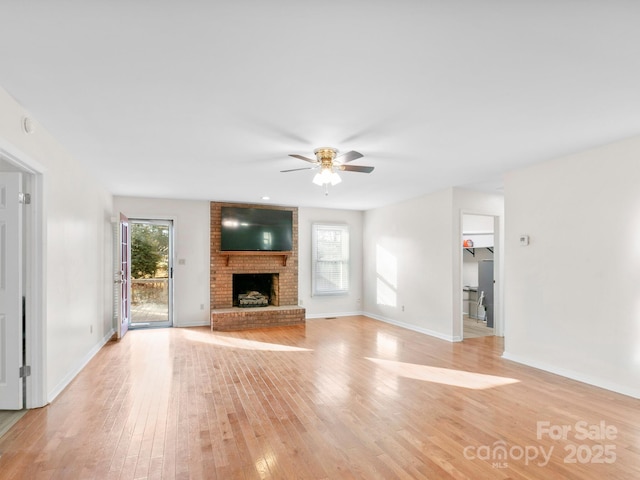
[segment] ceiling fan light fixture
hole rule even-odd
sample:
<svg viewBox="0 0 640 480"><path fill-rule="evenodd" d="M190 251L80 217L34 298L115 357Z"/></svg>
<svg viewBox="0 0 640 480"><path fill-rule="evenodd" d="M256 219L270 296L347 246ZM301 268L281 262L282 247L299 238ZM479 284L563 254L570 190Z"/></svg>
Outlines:
<svg viewBox="0 0 640 480"><path fill-rule="evenodd" d="M322 175L320 174L322 173L316 173L312 181L315 184L319 186L321 186L324 184Z"/></svg>
<svg viewBox="0 0 640 480"><path fill-rule="evenodd" d="M328 195L328 185L334 186L338 184L342 181L336 170L353 172L370 173L375 168L370 166L344 165L363 156L360 152L350 151L337 156L338 150L330 147L323 147L313 150L316 156L316 160L297 154L289 154L289 156L305 161L314 165L309 167L282 170L281 172L291 172L301 170L306 170L319 169L312 180L313 183L325 188L325 195Z"/></svg>
<svg viewBox="0 0 640 480"><path fill-rule="evenodd" d="M313 177L313 183L319 186L331 184L332 186L336 185L342 181L339 175L330 168L322 168L322 170Z"/></svg>

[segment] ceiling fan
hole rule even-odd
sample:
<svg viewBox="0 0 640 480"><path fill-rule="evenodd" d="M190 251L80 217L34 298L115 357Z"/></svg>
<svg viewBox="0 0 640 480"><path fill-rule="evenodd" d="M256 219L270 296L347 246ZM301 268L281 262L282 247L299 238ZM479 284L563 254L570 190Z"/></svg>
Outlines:
<svg viewBox="0 0 640 480"><path fill-rule="evenodd" d="M328 184L335 185L342 181L337 171L346 171L366 173L371 173L375 168L371 166L366 166L346 165L346 164L364 156L356 151L350 151L338 156L338 150L330 147L323 147L313 150L316 156L315 160L301 155L291 154L289 156L314 164L313 166L286 170L282 170L283 173L295 171L321 169L314 177L313 182L320 186L325 186L325 194L328 194Z"/></svg>

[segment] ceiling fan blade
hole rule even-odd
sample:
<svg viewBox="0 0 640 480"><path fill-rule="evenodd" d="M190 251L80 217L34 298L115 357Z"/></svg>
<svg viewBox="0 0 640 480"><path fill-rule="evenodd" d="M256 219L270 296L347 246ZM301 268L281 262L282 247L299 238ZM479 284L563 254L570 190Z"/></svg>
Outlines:
<svg viewBox="0 0 640 480"><path fill-rule="evenodd" d="M304 167L302 168L290 169L286 170L282 170L281 173L297 171L304 170L311 170L317 167Z"/></svg>
<svg viewBox="0 0 640 480"><path fill-rule="evenodd" d="M342 164L350 162L359 158L363 158L363 154L360 153L356 151L350 151L343 154L337 156L335 160Z"/></svg>
<svg viewBox="0 0 640 480"><path fill-rule="evenodd" d="M358 166L344 165L340 165L339 164L338 169L342 171L348 171L366 173L371 173L374 169L374 167L370 166Z"/></svg>
<svg viewBox="0 0 640 480"><path fill-rule="evenodd" d="M305 161L312 163L317 163L317 160L310 159L301 155L293 154L289 154L289 156Z"/></svg>

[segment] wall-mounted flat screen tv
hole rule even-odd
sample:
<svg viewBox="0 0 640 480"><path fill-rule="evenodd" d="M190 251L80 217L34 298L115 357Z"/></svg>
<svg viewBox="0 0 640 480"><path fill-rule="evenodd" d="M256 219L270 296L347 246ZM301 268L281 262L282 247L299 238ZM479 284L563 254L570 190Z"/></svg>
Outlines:
<svg viewBox="0 0 640 480"><path fill-rule="evenodd" d="M239 207L223 207L221 209L221 251L291 251L293 238L293 216L291 210L282 210Z"/></svg>

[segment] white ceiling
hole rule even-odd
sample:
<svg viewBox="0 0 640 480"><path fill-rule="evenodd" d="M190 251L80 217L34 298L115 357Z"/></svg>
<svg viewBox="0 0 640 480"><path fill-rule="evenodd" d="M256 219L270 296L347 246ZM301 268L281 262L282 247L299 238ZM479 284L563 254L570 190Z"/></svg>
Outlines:
<svg viewBox="0 0 640 480"><path fill-rule="evenodd" d="M451 186L477 184L497 188L503 173L521 166L640 134L640 1L516 0L325 0L217 1L195 0L0 0L0 84L116 195L265 203L260 197L268 194L274 204L339 208L369 209ZM308 165L287 155L295 153L313 157L313 149L322 145L361 152L365 156L352 164L375 166L373 174L344 172L342 184L330 188L329 196L311 182L313 171L279 172Z"/></svg>

